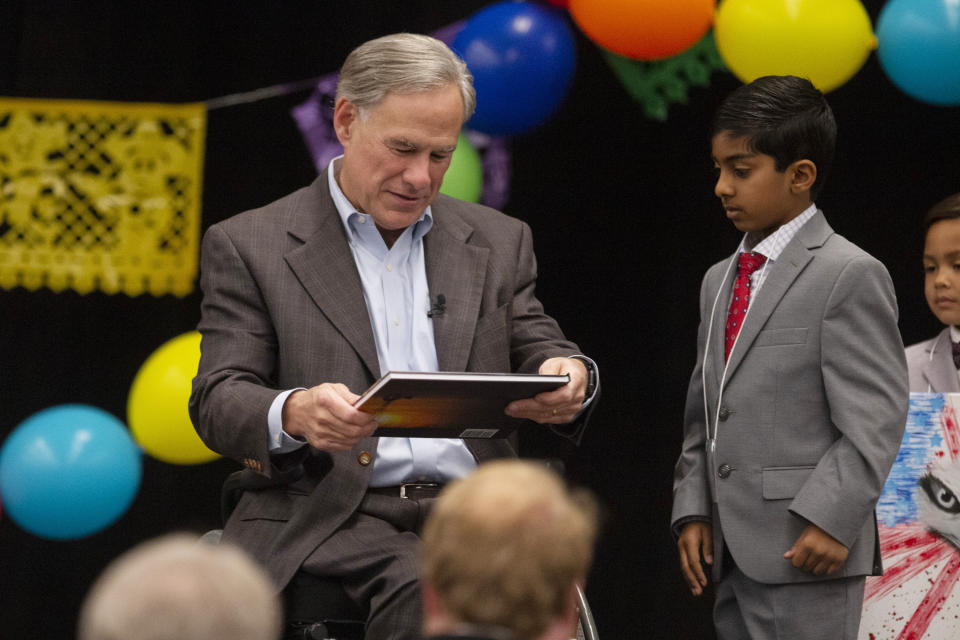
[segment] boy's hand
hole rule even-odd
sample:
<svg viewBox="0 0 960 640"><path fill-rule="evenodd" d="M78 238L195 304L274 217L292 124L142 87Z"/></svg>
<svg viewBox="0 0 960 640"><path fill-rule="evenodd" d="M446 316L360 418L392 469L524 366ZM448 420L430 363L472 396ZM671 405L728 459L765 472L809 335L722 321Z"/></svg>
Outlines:
<svg viewBox="0 0 960 640"><path fill-rule="evenodd" d="M791 548L782 556L791 561L793 566L816 575L833 574L843 565L847 558L849 551L845 546L820 528L813 524L809 524Z"/></svg>
<svg viewBox="0 0 960 640"><path fill-rule="evenodd" d="M680 557L681 569L693 595L700 596L708 581L700 560L701 552L706 563L712 565L713 561L712 552L712 526L710 522L694 521L685 524L682 529L677 543Z"/></svg>

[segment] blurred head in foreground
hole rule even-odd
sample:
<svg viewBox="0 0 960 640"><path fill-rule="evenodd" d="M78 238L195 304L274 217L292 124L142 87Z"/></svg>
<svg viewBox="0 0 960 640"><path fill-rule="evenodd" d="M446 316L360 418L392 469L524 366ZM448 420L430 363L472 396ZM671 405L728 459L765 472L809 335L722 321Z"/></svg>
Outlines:
<svg viewBox="0 0 960 640"><path fill-rule="evenodd" d="M591 565L597 529L596 505L591 495L583 490L569 491L560 477L541 464L516 460L485 463L469 476L447 486L440 495L425 526L422 539L421 563L425 633L431 635L478 629L490 635L531 639L569 638L577 618L577 585L582 584Z"/></svg>
<svg viewBox="0 0 960 640"><path fill-rule="evenodd" d="M90 590L81 609L78 640L277 640L281 630L281 609L274 588L261 568L240 550L231 546L201 543L194 535L174 534L143 543L120 556L109 565Z"/></svg>

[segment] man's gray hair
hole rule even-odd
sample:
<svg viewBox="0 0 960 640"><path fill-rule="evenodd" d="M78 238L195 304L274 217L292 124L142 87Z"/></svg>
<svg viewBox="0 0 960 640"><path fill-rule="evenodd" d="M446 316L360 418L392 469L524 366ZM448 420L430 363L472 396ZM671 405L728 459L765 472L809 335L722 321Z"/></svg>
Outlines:
<svg viewBox="0 0 960 640"><path fill-rule="evenodd" d="M282 629L282 613L280 601L265 571L241 550L226 543L214 545L202 542L190 534L170 534L140 544L113 561L96 581L86 597L79 616L78 639L86 640L278 640Z"/></svg>
<svg viewBox="0 0 960 640"><path fill-rule="evenodd" d="M337 89L337 100L344 98L358 107L362 113L368 108L376 107L391 92L403 94L434 90L453 83L459 90L463 101L464 123L473 113L476 102L473 78L465 63L441 41L426 35L399 33L385 36L368 41L353 50L346 59L341 69Z"/></svg>

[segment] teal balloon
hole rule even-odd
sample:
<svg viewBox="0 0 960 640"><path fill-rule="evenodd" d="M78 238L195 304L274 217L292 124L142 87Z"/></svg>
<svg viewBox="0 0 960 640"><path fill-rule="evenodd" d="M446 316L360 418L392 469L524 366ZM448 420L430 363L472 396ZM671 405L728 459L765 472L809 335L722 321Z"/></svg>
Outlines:
<svg viewBox="0 0 960 640"><path fill-rule="evenodd" d="M462 200L470 202L478 202L482 191L483 181L483 173L482 162L479 154L463 133L459 137L457 147L452 156L451 161L443 180L440 190L443 194Z"/></svg>
<svg viewBox="0 0 960 640"><path fill-rule="evenodd" d="M960 105L960 4L955 0L890 0L881 11L877 22L878 56L881 66L894 85L915 99L935 105L946 106Z"/></svg>
<svg viewBox="0 0 960 640"><path fill-rule="evenodd" d="M141 453L124 424L110 413L89 405L65 404L42 410L25 419L11 433L0 450L0 485L5 515L24 529L40 537L55 540L77 539L92 534L112 524L127 510L138 490L141 478Z"/></svg>

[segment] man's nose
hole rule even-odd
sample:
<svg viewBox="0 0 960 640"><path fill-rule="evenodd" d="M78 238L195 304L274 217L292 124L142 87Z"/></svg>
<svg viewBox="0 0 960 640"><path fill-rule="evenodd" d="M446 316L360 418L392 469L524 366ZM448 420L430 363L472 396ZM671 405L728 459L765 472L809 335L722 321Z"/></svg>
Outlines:
<svg viewBox="0 0 960 640"><path fill-rule="evenodd" d="M416 189L423 189L429 187L430 183L430 159L428 154L415 154L409 161L404 172L404 180Z"/></svg>

